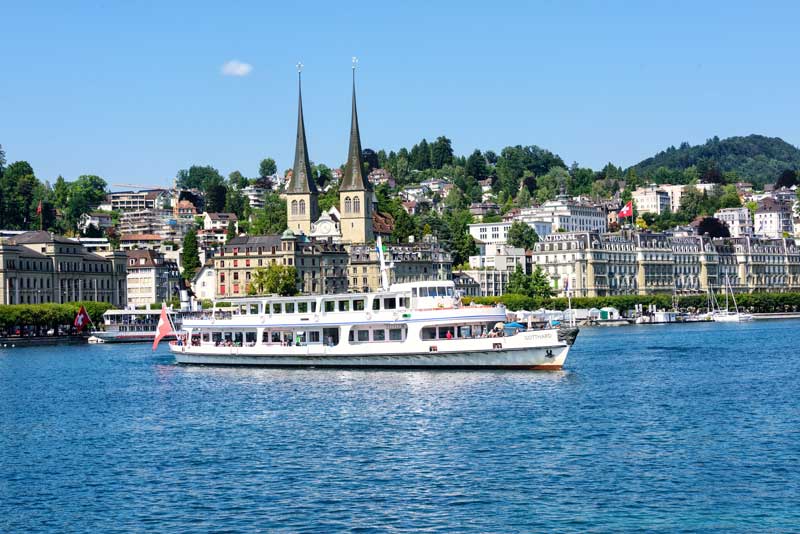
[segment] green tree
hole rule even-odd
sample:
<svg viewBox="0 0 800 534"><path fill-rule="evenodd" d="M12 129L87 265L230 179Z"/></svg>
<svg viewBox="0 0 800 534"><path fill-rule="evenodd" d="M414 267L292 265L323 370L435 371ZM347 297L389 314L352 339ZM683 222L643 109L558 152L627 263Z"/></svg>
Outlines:
<svg viewBox="0 0 800 534"><path fill-rule="evenodd" d="M530 288L531 296L540 297L551 297L554 293L549 276L538 265L530 277Z"/></svg>
<svg viewBox="0 0 800 534"><path fill-rule="evenodd" d="M228 213L234 213L239 220L245 220L249 212L249 199L238 189L233 187L229 187L225 196L225 200L224 211Z"/></svg>
<svg viewBox="0 0 800 534"><path fill-rule="evenodd" d="M183 267L183 271L182 275L184 279L191 280L195 275L201 266L199 255L199 251L196 230L192 228L185 235L183 243L183 248L181 254L181 262Z"/></svg>
<svg viewBox="0 0 800 534"><path fill-rule="evenodd" d="M506 288L506 293L524 295L528 296L530 293L530 277L526 275L521 265L517 264L513 273L509 277L509 281Z"/></svg>
<svg viewBox="0 0 800 534"><path fill-rule="evenodd" d="M184 189L198 189L206 192L212 185L219 185L224 184L225 180L216 168L209 166L203 166L193 165L187 170L180 170L177 174L177 187Z"/></svg>
<svg viewBox="0 0 800 534"><path fill-rule="evenodd" d="M248 290L248 294L253 295L262 295L275 294L283 296L289 296L297 294L297 272L295 266L286 266L274 264L264 268L257 268L254 273Z"/></svg>
<svg viewBox="0 0 800 534"><path fill-rule="evenodd" d="M431 156L430 149L428 142L423 138L419 144L413 146L410 155L410 163L412 168L421 171L429 169L431 167L430 156Z"/></svg>
<svg viewBox="0 0 800 534"><path fill-rule="evenodd" d="M539 241L539 237L534 228L526 223L519 221L514 221L508 231L508 243L515 247L522 248L526 250L532 250L535 244Z"/></svg>
<svg viewBox="0 0 800 534"><path fill-rule="evenodd" d="M451 140L443 136L439 136L431 145L431 166L435 169L440 169L446 165L451 165L453 162L453 152Z"/></svg>
<svg viewBox="0 0 800 534"><path fill-rule="evenodd" d="M81 215L90 211L95 208L105 200L107 183L103 179L98 176L92 175L83 175L69 185L69 191L67 205L64 211L64 216L70 229L75 229L78 220Z"/></svg>
<svg viewBox="0 0 800 534"><path fill-rule="evenodd" d="M264 209L256 210L253 214L254 218L251 225L250 230L253 235L281 234L287 227L286 201L276 193L271 192L266 195Z"/></svg>
<svg viewBox="0 0 800 534"><path fill-rule="evenodd" d="M485 179L488 175L488 168L484 157L480 150L476 149L467 159L465 170L466 175L471 177L479 181Z"/></svg>
<svg viewBox="0 0 800 534"><path fill-rule="evenodd" d="M553 167L545 174L536 178L536 192L537 200L542 203L551 200L555 199L563 184L565 188L570 179L569 173L562 167Z"/></svg>
<svg viewBox="0 0 800 534"><path fill-rule="evenodd" d="M229 174L228 180L230 185L236 189L243 189L249 185L249 180L242 175L240 171L236 170Z"/></svg>
<svg viewBox="0 0 800 534"><path fill-rule="evenodd" d="M741 207L741 200L736 189L735 185L726 185L722 187L723 192L719 200L719 208L732 208Z"/></svg>
<svg viewBox="0 0 800 534"><path fill-rule="evenodd" d="M395 242L402 243L407 242L409 236L414 236L418 235L418 229L414 219L402 208L395 217L395 223L392 235Z"/></svg>
<svg viewBox="0 0 800 534"><path fill-rule="evenodd" d="M229 221L226 231L226 243L230 242L230 240L236 237L237 237L236 225L233 221Z"/></svg>
<svg viewBox="0 0 800 534"><path fill-rule="evenodd" d="M277 165L274 159L270 158L265 158L260 162L259 167L259 178L266 179L276 174L277 172Z"/></svg>

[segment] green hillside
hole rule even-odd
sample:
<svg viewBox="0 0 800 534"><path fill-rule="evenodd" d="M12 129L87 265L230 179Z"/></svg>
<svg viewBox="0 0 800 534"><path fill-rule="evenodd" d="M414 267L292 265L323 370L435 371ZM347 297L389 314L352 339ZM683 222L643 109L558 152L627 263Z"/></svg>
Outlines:
<svg viewBox="0 0 800 534"><path fill-rule="evenodd" d="M705 168L715 166L723 173L735 172L741 180L748 181L760 186L766 183L774 183L785 169L800 170L800 149L776 137L768 137L753 134L743 137L732 137L722 140L715 136L704 144L692 146L684 142L679 148L671 147L650 158L644 160L633 167L639 175L649 178L654 176L659 168L664 167L671 170L684 170L690 167Z"/></svg>

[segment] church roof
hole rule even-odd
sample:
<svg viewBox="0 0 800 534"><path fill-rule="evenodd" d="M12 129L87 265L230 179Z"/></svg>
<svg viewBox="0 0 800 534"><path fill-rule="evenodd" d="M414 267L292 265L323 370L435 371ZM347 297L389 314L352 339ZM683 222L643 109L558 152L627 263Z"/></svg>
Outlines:
<svg viewBox="0 0 800 534"><path fill-rule="evenodd" d="M292 175L285 191L290 194L295 193L307 193L317 194L317 188L312 174L304 124L303 108L302 103L302 93L300 75L298 72L298 118L296 144L295 156Z"/></svg>
<svg viewBox="0 0 800 534"><path fill-rule="evenodd" d="M364 175L361 163L362 161L362 151L358 121L356 101L355 82L355 69L353 75L352 104L351 131L350 131L348 155L343 177L340 186L340 191L362 191L370 189L370 184Z"/></svg>

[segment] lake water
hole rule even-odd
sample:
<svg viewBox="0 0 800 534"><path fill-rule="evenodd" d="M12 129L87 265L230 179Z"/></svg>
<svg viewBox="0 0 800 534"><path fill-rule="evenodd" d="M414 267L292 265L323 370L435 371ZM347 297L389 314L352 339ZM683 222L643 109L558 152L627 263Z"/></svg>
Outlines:
<svg viewBox="0 0 800 534"><path fill-rule="evenodd" d="M176 367L164 346L153 354L147 345L110 345L0 350L0 532L79 532L298 531L565 532L638 531L797 532L800 528L800 371L797 321L767 322L583 329L563 372L427 372L292 370Z"/></svg>

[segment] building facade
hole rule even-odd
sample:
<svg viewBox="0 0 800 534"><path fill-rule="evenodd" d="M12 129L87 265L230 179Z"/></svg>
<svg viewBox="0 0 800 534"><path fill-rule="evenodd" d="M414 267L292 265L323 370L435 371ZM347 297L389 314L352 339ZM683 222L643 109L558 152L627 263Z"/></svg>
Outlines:
<svg viewBox="0 0 800 534"><path fill-rule="evenodd" d="M438 243L434 237L429 235L420 242L416 243L384 245L384 259L386 264L394 266L390 270L390 283L398 283L433 280L450 280L452 273L452 259L450 254ZM349 287L351 291L378 291L381 287L380 262L376 246L364 244L349 246L349 263L348 267Z"/></svg>
<svg viewBox="0 0 800 534"><path fill-rule="evenodd" d="M314 240L302 235L296 235L288 230L282 235L252 236L234 238L221 248L213 258L213 267L216 279L216 298L242 297L248 294L251 281L257 269L275 265L295 267L297 274L297 288L299 292L309 294L346 292L348 288L347 270L348 254L344 247L335 243Z"/></svg>
<svg viewBox="0 0 800 534"><path fill-rule="evenodd" d="M754 228L750 210L746 207L740 207L738 208L727 208L721 209L714 213L714 217L725 223L729 230L732 237L741 237L754 235Z"/></svg>
<svg viewBox="0 0 800 534"><path fill-rule="evenodd" d="M180 274L177 263L166 259L162 253L152 250L131 250L126 252L127 260L127 301L128 307L147 307L151 304L165 302L177 295L180 281Z"/></svg>
<svg viewBox="0 0 800 534"><path fill-rule="evenodd" d="M22 233L12 238L0 238L0 304L64 303L85 300L107 302L117 307L124 307L126 303L126 262L124 253L112 252L90 253L78 241L40 231Z"/></svg>
<svg viewBox="0 0 800 534"><path fill-rule="evenodd" d="M534 262L550 276L554 290L561 296L565 296L567 286L572 295L590 297L611 295L702 294L710 290L718 291L722 285L730 284L736 292L795 291L800 289L800 250L792 239L763 239L748 237L711 239L706 236L619 232L615 234L583 233L568 233L552 234L537 244L533 252Z"/></svg>

